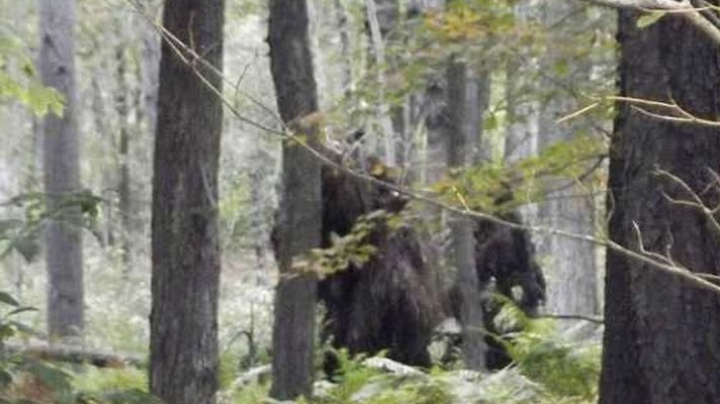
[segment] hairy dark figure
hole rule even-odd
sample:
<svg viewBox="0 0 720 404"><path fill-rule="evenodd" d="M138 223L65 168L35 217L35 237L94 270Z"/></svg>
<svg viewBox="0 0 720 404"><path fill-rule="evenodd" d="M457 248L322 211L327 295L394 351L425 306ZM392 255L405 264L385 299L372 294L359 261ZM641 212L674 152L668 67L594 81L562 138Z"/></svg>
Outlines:
<svg viewBox="0 0 720 404"><path fill-rule="evenodd" d="M351 353L387 351L389 358L411 365L429 367L431 363L427 348L434 328L442 315L436 276L426 267L416 232L408 226L392 229L380 220L367 238L367 242L377 248L376 253L362 266L351 265L344 270L321 281L319 287L319 297L326 305L325 325L322 334L324 339L330 339L334 347L346 347ZM325 166L323 170L323 243L329 248L332 232L340 236L348 234L357 220L364 215L380 209L395 213L403 209L407 202L405 198L383 187L351 176L340 170ZM371 169L377 179L385 181L391 180L388 175ZM368 168L377 168L378 161L369 161Z"/></svg>

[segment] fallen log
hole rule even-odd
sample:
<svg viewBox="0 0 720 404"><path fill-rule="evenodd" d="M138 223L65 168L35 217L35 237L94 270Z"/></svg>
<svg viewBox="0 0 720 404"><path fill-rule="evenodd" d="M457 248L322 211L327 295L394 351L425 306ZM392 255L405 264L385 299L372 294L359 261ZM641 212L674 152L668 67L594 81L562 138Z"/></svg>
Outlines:
<svg viewBox="0 0 720 404"><path fill-rule="evenodd" d="M4 354L14 354L39 360L79 364L89 364L101 368L123 368L127 366L140 367L145 367L145 362L141 357L128 354L121 354L95 351L77 347L64 345L26 344L5 344L3 347Z"/></svg>

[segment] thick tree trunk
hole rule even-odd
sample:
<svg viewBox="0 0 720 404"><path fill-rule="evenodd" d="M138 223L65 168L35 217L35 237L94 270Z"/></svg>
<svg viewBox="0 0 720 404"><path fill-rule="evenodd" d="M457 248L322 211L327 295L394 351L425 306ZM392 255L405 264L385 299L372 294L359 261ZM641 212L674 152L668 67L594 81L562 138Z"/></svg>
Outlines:
<svg viewBox="0 0 720 404"><path fill-rule="evenodd" d="M630 259L614 251L609 251L607 265L604 350L601 383L601 403L668 404L720 403L720 298L717 294L695 288L676 277L658 272L645 263ZM691 200L690 192L666 176L658 175L658 169L665 170L683 181L710 207L718 206L720 190L710 171L720 172L720 131L716 128L691 124L678 124L651 117L625 103L620 103L611 150L609 208L612 214L609 229L611 240L637 251L642 247L651 252L670 256L672 260L697 272L704 272L716 276L720 274L720 235L711 226L707 216L697 209L672 203L668 198ZM619 23L620 61L620 92L622 96L678 103L683 109L706 119L717 119L720 113L720 74L717 48L699 32L680 17L668 15L652 26L642 29L637 28L638 12L621 11Z"/></svg>
<svg viewBox="0 0 720 404"><path fill-rule="evenodd" d="M463 337L462 356L466 367L475 370L484 369L486 347L484 343L482 303L481 298L481 286L476 272L474 228L476 220L458 215L450 219L452 246L452 255L457 273L457 284L461 299L460 321L463 328ZM477 126L479 122L478 115L482 115L477 102L477 87L469 85L472 81L472 71L465 63L452 61L447 73L448 91L449 132L446 137L448 153L448 169L467 167L472 159L472 145L477 143Z"/></svg>
<svg viewBox="0 0 720 404"><path fill-rule="evenodd" d="M196 75L195 69L215 87L220 88L221 78L197 61L192 67L185 64L165 41L162 48L157 130L155 146L152 215L152 298L150 356L150 391L169 404L193 404L214 403L218 382L218 326L217 321L220 257L218 234L218 169L223 112L221 100ZM162 25L182 42L195 47L195 52L216 68L222 70L224 7L224 0L166 0Z"/></svg>
<svg viewBox="0 0 720 404"><path fill-rule="evenodd" d="M321 189L320 164L307 150L291 141L283 143L283 195L278 226L278 258L281 277L277 288L275 302L275 320L273 330L272 397L283 400L312 394L312 366L313 358L317 280L313 275L293 273L293 258L321 246ZM317 132L313 125L307 126L302 123L304 117L318 110L317 93L308 33L308 13L306 0L271 0L270 5L269 40L272 74L275 85L278 106L282 119L306 139L311 146L317 146Z"/></svg>
<svg viewBox="0 0 720 404"><path fill-rule="evenodd" d="M43 143L45 191L47 195L48 210L52 211L70 195L80 189L79 151L80 145L76 113L78 99L75 78L74 50L75 0L40 0L40 21L41 43L39 63L43 85L54 88L65 97L65 108L62 117L48 113L43 122ZM46 257L49 280L48 303L48 328L50 336L61 337L77 335L82 331L84 323L83 307L84 303L83 288L81 213L78 208L63 208L58 218L48 220L46 231Z"/></svg>

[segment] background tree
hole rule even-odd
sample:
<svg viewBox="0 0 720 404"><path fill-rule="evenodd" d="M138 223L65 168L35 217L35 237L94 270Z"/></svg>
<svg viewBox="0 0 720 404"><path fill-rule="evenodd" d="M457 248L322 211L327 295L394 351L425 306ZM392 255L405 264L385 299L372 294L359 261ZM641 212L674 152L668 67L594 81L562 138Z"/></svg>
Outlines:
<svg viewBox="0 0 720 404"><path fill-rule="evenodd" d="M543 101L539 108L537 127L537 146L540 152L563 142L568 142L579 136L591 134L595 138L601 137L592 120L578 119L560 124L556 122L571 111L579 109L583 102L581 94L592 79L594 58L589 55L597 41L585 36L586 31L595 29L600 19L582 4L563 1L556 1L537 5L537 10L543 25L548 31L547 49L538 61L540 73L538 96ZM543 268L548 275L548 298L546 309L551 313L587 315L595 315L599 311L596 263L596 248L594 244L559 236L539 235L538 252L544 259ZM545 200L539 203L538 220L549 227L580 235L595 236L595 198L592 186L581 178L547 180ZM588 159L601 160L603 156L589 156ZM572 58L578 58L574 64L567 61ZM591 170L598 169L598 165L592 165ZM577 43L584 43L581 48ZM587 47L588 38L591 45Z"/></svg>
<svg viewBox="0 0 720 404"><path fill-rule="evenodd" d="M457 276L457 287L461 297L460 321L463 327L463 338L462 355L465 366L470 369L479 370L485 367L485 354L481 291L482 286L477 276L475 250L475 222L472 218L455 215L450 220L452 247L452 255ZM447 75L448 95L449 132L446 139L448 150L447 154L448 158L447 165L449 170L461 169L471 165L473 146L479 142L478 134L479 118L483 112L477 102L477 87L469 84L474 80L472 68L462 61L451 60Z"/></svg>
<svg viewBox="0 0 720 404"><path fill-rule="evenodd" d="M46 223L46 261L49 280L47 308L49 334L58 337L79 335L84 325L84 303L81 216L80 207L67 204L80 189L80 141L77 119L77 105L78 99L75 78L75 43L74 39L75 19L75 0L40 0L40 49L39 64L42 81L46 86L56 89L65 98L65 106L62 115L47 114L42 122L43 140L43 170L48 212L55 212Z"/></svg>
<svg viewBox="0 0 720 404"><path fill-rule="evenodd" d="M713 226L715 212L703 211L700 205L717 206L720 195L717 179L720 144L717 128L676 122L650 115L656 110L643 111L622 101L615 123L611 152L608 208L611 213L609 231L611 240L634 251L659 254L688 270L715 278L718 274L720 235ZM713 376L720 372L720 302L717 294L695 288L677 277L653 270L646 262L628 258L615 250L609 250L607 264L604 348L600 403L711 403L720 400L720 379ZM669 15L645 30L638 28L639 11L622 10L619 15L620 69L620 95L654 101L675 102L686 111L702 118L715 119L720 111L717 101L720 91L720 72L717 65L717 47L681 15Z"/></svg>
<svg viewBox="0 0 720 404"><path fill-rule="evenodd" d="M277 254L280 276L275 299L275 319L273 329L272 396L278 399L290 399L302 395L309 396L312 392L313 354L317 281L314 275L297 273L293 269L293 260L321 245L321 190L320 163L313 155L292 139L283 143L283 194L277 230L278 241ZM269 37L271 68L280 116L285 123L312 147L318 147L317 127L306 118L318 109L317 94L308 34L308 8L305 0L273 0L270 4Z"/></svg>
<svg viewBox="0 0 720 404"><path fill-rule="evenodd" d="M220 252L218 234L218 170L223 112L221 99L203 81L219 89L222 82L215 69L222 71L224 14L224 0L208 0L200 3L188 0L167 0L164 8L163 25L172 36L193 49L179 49L179 44L168 35L162 45L158 114L154 161L152 220L152 310L150 318L150 391L166 402L180 404L214 403L218 384L218 325L217 321L220 265Z"/></svg>

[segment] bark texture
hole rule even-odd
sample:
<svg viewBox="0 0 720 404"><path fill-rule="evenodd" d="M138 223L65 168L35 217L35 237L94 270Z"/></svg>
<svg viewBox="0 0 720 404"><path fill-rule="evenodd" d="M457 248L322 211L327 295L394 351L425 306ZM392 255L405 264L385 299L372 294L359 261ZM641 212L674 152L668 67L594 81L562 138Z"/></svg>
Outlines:
<svg viewBox="0 0 720 404"><path fill-rule="evenodd" d="M614 251L609 251L607 265L604 351L601 384L601 403L670 404L720 402L720 296L695 288L675 277L658 272L642 262L628 259ZM720 274L720 234L712 228L707 217L696 209L671 203L666 196L684 200L692 198L689 192L667 177L657 174L658 169L666 170L684 181L711 208L720 200L718 187L709 170L720 171L720 131L716 128L673 123L647 116L625 103L620 103L611 151L609 209L612 214L609 231L612 240L635 250L640 248L636 224L645 249L658 254L669 254L674 261L695 271L716 275ZM620 11L618 38L621 46L620 75L620 92L623 96L677 103L687 111L707 119L716 119L720 112L720 74L717 48L700 32L679 17L668 15L652 26L644 29L637 29L638 11Z"/></svg>
<svg viewBox="0 0 720 404"><path fill-rule="evenodd" d="M43 161L45 189L49 211L59 210L55 216L46 223L46 257L49 282L47 314L49 334L56 337L79 335L84 326L83 303L83 276L81 214L79 207L67 207L68 198L80 189L79 153L80 143L76 113L78 100L75 76L74 53L75 49L73 32L76 18L75 0L40 0L40 28L41 36L39 68L43 84L56 90L65 97L65 107L62 116L47 114L43 121Z"/></svg>
<svg viewBox="0 0 720 404"><path fill-rule="evenodd" d="M150 391L167 403L180 404L214 403L218 382L218 353L217 318L220 265L220 252L218 238L218 168L223 111L221 101L199 78L193 68L217 88L221 85L220 77L197 61L191 66L185 64L165 41L162 48L157 130L155 146L152 215L152 297L150 357ZM182 42L195 47L195 52L216 68L222 70L224 7L224 0L166 0L162 25Z"/></svg>
<svg viewBox="0 0 720 404"><path fill-rule="evenodd" d="M462 347L462 356L465 366L470 369L479 370L485 367L485 351L481 294L481 288L476 270L474 229L476 220L455 214L450 220L452 259L457 275L457 286L461 299L460 322L463 328ZM471 159L471 145L477 142L477 131L480 122L478 118L482 113L477 102L477 88L473 84L472 71L464 62L452 61L447 73L448 93L449 132L447 138L448 169L461 169L469 164Z"/></svg>
<svg viewBox="0 0 720 404"><path fill-rule="evenodd" d="M309 396L312 392L312 371L317 281L313 275L293 273L292 264L293 258L321 245L321 185L320 162L306 150L293 142L289 141L283 144L283 192L277 234L279 244L277 254L281 277L276 291L275 304L275 321L273 329L273 352L271 396L279 400L292 399L300 395ZM311 146L317 147L317 129L312 125L304 125L302 118L318 110L317 92L308 32L308 8L305 0L271 0L270 5L269 37L271 69L276 91L278 108L282 119L307 140Z"/></svg>

